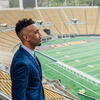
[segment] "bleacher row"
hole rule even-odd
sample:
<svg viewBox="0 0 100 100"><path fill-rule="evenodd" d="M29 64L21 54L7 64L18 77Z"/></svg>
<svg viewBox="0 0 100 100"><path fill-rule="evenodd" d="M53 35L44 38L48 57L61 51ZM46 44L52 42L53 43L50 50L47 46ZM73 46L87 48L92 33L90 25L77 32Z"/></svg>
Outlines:
<svg viewBox="0 0 100 100"><path fill-rule="evenodd" d="M11 96L11 82L9 74L4 72L0 70L0 92L1 92L8 96ZM50 90L54 90L48 85L44 85L46 84L42 85L44 86L44 91L46 98L46 100L64 100L64 97L63 96L52 91Z"/></svg>
<svg viewBox="0 0 100 100"><path fill-rule="evenodd" d="M48 26L40 27L40 30L43 36L47 36L43 30L44 27L49 28L56 34L54 35L61 34L99 34L100 32L99 28L100 24L99 19L100 19L99 12L99 8L62 8L56 9L56 8L54 9L43 9L27 10L1 10L0 13L0 24L5 24L5 23L10 26L15 26L15 23L19 20L23 18L31 18L36 21L39 20L43 21L44 23L48 23L52 22L53 24L52 26ZM19 42L19 40L16 36L15 32L13 31L9 31L7 32L3 32L5 33L0 32L0 38L3 38L0 41L4 42L4 38L2 37L6 37L7 43L8 41L9 46L14 46L14 44ZM71 24L72 19L76 19L80 21L78 22L83 22L86 24ZM67 23L71 22L70 23L70 24ZM5 43L6 45L6 40Z"/></svg>
<svg viewBox="0 0 100 100"><path fill-rule="evenodd" d="M97 16L99 13L99 8L55 8L49 9L49 8L47 9L42 9L26 10L1 10L0 13L0 24L6 23L7 24L10 26L14 26L17 21L22 18L31 18L36 21L36 20L40 20L44 22L44 23L48 23L51 22L55 25L51 26L47 26L57 34L67 34L71 33L82 34L92 34L95 32L95 33L95 34L99 34L100 32L99 28L100 22L96 22L97 20ZM85 22L85 24L76 24L78 25L68 24L66 26L64 22L69 22L73 20L71 19L77 19L81 22ZM40 28L43 36L47 36L46 35L42 30L42 28ZM14 32L8 32L8 34L15 36L16 35L12 33ZM95 31L95 28L96 23L98 24L96 28L96 32ZM100 16L98 16L98 21L100 18Z"/></svg>

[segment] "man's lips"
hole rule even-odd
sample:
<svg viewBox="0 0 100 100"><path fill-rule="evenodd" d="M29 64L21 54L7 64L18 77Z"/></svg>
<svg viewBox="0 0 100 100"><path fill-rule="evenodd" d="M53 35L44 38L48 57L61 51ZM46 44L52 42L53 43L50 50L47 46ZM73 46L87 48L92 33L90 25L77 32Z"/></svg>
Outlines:
<svg viewBox="0 0 100 100"><path fill-rule="evenodd" d="M39 41L42 42L42 39L40 37Z"/></svg>

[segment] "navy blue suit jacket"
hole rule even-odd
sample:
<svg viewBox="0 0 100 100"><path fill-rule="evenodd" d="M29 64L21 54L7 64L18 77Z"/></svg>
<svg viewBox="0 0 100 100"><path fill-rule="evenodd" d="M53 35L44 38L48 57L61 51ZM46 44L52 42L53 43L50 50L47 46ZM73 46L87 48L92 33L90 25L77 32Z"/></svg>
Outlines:
<svg viewBox="0 0 100 100"><path fill-rule="evenodd" d="M25 50L20 46L16 53L15 54L12 61L10 72L12 84L12 99L15 100L44 100L44 94L42 84L42 74L40 62L39 62L37 58L38 63L39 64L37 64L35 59Z"/></svg>

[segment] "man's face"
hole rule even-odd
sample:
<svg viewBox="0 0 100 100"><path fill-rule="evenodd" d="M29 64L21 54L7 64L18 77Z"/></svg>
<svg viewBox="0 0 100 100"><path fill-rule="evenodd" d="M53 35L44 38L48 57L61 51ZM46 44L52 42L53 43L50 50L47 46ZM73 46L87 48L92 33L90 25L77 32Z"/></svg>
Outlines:
<svg viewBox="0 0 100 100"><path fill-rule="evenodd" d="M28 43L29 43L31 47L40 46L41 44L41 35L38 28L35 24L34 24L27 26L28 31L27 35Z"/></svg>

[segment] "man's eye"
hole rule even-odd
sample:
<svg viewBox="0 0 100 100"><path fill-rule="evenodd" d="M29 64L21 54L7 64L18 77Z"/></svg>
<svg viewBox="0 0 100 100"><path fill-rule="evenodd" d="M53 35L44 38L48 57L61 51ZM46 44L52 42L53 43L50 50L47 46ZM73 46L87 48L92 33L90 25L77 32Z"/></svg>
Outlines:
<svg viewBox="0 0 100 100"><path fill-rule="evenodd" d="M36 35L38 32L35 32Z"/></svg>
<svg viewBox="0 0 100 100"><path fill-rule="evenodd" d="M40 31L36 31L35 34L38 34L39 32Z"/></svg>

